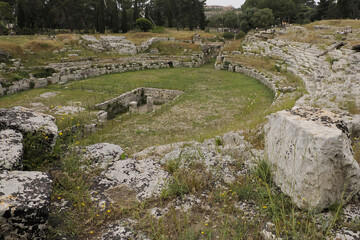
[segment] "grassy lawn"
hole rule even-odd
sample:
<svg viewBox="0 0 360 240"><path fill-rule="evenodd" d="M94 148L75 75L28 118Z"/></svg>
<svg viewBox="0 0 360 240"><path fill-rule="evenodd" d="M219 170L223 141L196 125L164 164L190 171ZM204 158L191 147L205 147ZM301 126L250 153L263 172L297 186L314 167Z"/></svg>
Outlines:
<svg viewBox="0 0 360 240"><path fill-rule="evenodd" d="M0 98L0 107L8 107L19 106L30 107L35 104L41 104L46 108L45 113L57 116L57 124L61 130L78 123L83 124L94 118L92 107L96 104L112 98L130 90L143 86L148 87L182 90L184 94L174 101L164 105L158 110L149 114L132 115L128 114L121 115L110 121L96 133L80 140L80 146L100 142L108 142L121 145L129 154L157 144L165 144L178 141L201 140L229 131L254 126L263 121L272 102L273 98L273 93L258 81L242 75L224 71L219 71L212 69L212 65L208 65L201 68L185 69L173 69L151 70L108 75L75 82L71 82L65 85L53 85L43 89L36 89ZM75 114L54 114L67 106L82 106L86 111ZM42 98L38 96L46 92L56 92L56 96L49 98Z"/></svg>

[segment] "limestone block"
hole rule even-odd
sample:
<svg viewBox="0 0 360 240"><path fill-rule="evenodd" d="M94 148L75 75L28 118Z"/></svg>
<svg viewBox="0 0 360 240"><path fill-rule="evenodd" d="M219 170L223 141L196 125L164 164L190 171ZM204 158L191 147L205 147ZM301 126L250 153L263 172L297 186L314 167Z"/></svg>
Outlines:
<svg viewBox="0 0 360 240"><path fill-rule="evenodd" d="M42 141L47 143L49 147L53 147L55 145L57 136L58 129L55 123L55 118L49 115L39 113L23 107L16 107L9 109L0 109L0 130L8 129L12 129L21 132L24 136L29 133L36 133L40 135L42 133L47 136L46 140L42 138Z"/></svg>
<svg viewBox="0 0 360 240"><path fill-rule="evenodd" d="M36 79L35 82L34 88L41 88L47 86L48 83L46 78L38 78L40 79Z"/></svg>
<svg viewBox="0 0 360 240"><path fill-rule="evenodd" d="M103 168L117 161L121 160L125 157L125 153L120 146L108 143L99 143L97 144L91 145L86 147L82 153L82 157L85 159L89 160L94 164Z"/></svg>
<svg viewBox="0 0 360 240"><path fill-rule="evenodd" d="M100 123L105 123L107 121L108 117L108 113L105 111L99 111L97 115L97 118Z"/></svg>
<svg viewBox="0 0 360 240"><path fill-rule="evenodd" d="M345 190L345 196L353 191L359 191L360 185L360 170L359 165L354 159L352 151L351 144L347 131L347 127L344 123L341 118L332 113L317 109L307 108L295 108L288 111L282 111L271 115L269 119L269 123L266 129L266 152L269 162L273 168L274 177L275 182L285 194L289 195L297 206L301 208L321 210L336 202L340 201Z"/></svg>
<svg viewBox="0 0 360 240"><path fill-rule="evenodd" d="M138 160L130 159L125 160L117 161L104 173L107 179L116 181L120 184L124 184L137 192L137 199L142 200L149 198L154 195L158 195L160 193L165 181L164 179L168 176L168 173L162 169L160 164L155 162L151 159Z"/></svg>
<svg viewBox="0 0 360 240"><path fill-rule="evenodd" d="M152 112L154 109L154 105L153 107L154 103L154 99L151 97L147 97L147 112Z"/></svg>
<svg viewBox="0 0 360 240"><path fill-rule="evenodd" d="M129 109L130 113L138 113L138 111L137 102L135 101L133 101L129 103Z"/></svg>
<svg viewBox="0 0 360 240"><path fill-rule="evenodd" d="M0 131L0 171L3 170L21 170L22 168L22 164L23 146L22 142L23 140L23 136L19 133L17 133L13 130L10 129L6 130Z"/></svg>
<svg viewBox="0 0 360 240"><path fill-rule="evenodd" d="M44 231L47 226L47 221L49 214L49 207L52 189L52 182L50 178L47 174L39 172L2 171L0 174L0 239L45 239Z"/></svg>

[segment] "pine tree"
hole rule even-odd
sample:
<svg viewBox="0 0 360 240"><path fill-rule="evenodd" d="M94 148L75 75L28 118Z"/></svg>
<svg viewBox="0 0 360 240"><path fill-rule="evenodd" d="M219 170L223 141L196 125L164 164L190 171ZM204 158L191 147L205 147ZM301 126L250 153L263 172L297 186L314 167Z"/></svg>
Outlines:
<svg viewBox="0 0 360 240"><path fill-rule="evenodd" d="M22 1L19 1L18 5L17 14L17 19L18 27L20 28L24 28L25 26L25 15L24 10L22 5Z"/></svg>
<svg viewBox="0 0 360 240"><path fill-rule="evenodd" d="M105 33L105 9L104 0L98 0L97 20L97 31L100 33Z"/></svg>

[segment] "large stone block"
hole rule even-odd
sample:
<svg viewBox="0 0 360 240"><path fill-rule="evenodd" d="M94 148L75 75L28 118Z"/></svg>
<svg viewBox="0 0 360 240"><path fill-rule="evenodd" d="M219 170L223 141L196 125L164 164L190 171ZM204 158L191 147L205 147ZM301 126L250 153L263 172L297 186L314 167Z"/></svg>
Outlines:
<svg viewBox="0 0 360 240"><path fill-rule="evenodd" d="M10 130L6 130L0 131L0 171L3 170L21 170L22 168L22 163L23 147L22 140L23 142L23 137L21 134L9 129Z"/></svg>
<svg viewBox="0 0 360 240"><path fill-rule="evenodd" d="M360 171L359 164L354 160L351 143L348 134L346 124L335 114L317 109L307 108L295 108L291 110L278 112L270 116L269 122L266 128L266 150L268 161L272 164L275 182L285 194L289 195L297 206L301 208L321 210L342 199L343 193L347 196L360 190Z"/></svg>
<svg viewBox="0 0 360 240"><path fill-rule="evenodd" d="M12 129L21 132L24 136L30 133L33 134L39 134L43 133L44 137L44 141L50 146L54 146L56 142L57 135L58 129L55 123L55 118L49 115L39 113L23 107L15 107L10 109L0 109L0 130L8 129Z"/></svg>
<svg viewBox="0 0 360 240"><path fill-rule="evenodd" d="M47 174L39 172L24 172L14 171L12 172L4 171L0 173L0 239L10 240L13 239L45 239L44 233L44 229L46 229L48 216L49 216L49 206L52 188L52 182Z"/></svg>

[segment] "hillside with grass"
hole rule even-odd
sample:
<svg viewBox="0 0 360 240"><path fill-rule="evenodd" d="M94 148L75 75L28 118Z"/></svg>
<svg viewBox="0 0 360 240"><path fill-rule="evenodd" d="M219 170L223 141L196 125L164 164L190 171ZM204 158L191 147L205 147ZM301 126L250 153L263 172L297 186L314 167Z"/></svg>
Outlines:
<svg viewBox="0 0 360 240"><path fill-rule="evenodd" d="M360 232L360 199L357 191L360 159L359 122L359 66L360 22L356 20L325 20L300 26L275 27L271 30L250 31L245 37L225 39L223 33L215 31L178 31L167 29L161 33L136 31L123 34L70 34L19 36L0 36L0 84L0 160L0 190L0 225L7 226L0 230L0 239L232 239L358 239ZM162 101L171 90L181 93L175 97ZM349 183L351 192L339 183ZM115 116L110 110L119 108Z"/></svg>

